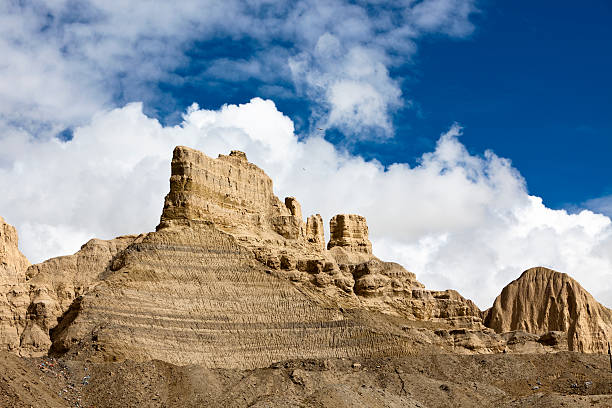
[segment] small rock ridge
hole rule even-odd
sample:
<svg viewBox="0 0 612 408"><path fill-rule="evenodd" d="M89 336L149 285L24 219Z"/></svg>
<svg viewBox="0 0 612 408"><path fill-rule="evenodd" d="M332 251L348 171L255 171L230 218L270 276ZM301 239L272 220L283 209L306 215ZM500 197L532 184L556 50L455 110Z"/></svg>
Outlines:
<svg viewBox="0 0 612 408"><path fill-rule="evenodd" d="M229 155L229 156L238 158L242 160L247 161L247 158L246 153L243 152L238 150L232 150Z"/></svg>
<svg viewBox="0 0 612 408"><path fill-rule="evenodd" d="M536 267L524 271L519 278L507 285L495 300L492 308L485 312L485 325L500 333L515 330L519 330L540 335L553 331L566 332L569 351L592 352L607 352L607 342L612 336L612 311L599 303L575 280L568 275L543 267Z"/></svg>

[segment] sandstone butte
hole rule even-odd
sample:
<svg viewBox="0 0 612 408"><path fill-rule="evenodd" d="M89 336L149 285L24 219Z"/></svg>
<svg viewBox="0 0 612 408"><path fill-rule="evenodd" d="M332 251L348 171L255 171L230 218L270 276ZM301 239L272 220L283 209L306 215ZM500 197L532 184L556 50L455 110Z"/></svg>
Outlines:
<svg viewBox="0 0 612 408"><path fill-rule="evenodd" d="M178 365L195 364L211 368L256 368L291 359L400 357L422 353L543 353L564 350L598 353L605 351L612 331L612 312L599 303L568 275L539 267L528 270L503 290L491 309L484 311L455 291L429 291L399 264L382 261L373 255L365 217L342 213L330 219L329 242L325 245L323 217L311 214L304 220L299 202L291 196L282 201L274 195L272 181L258 166L248 162L245 154L237 151L213 159L191 148L175 147L171 168L170 191L166 197L159 225L154 232L106 240L92 239L73 255L54 258L32 266L18 250L17 231L0 218L0 348L24 356L60 355L75 361L161 360Z"/></svg>

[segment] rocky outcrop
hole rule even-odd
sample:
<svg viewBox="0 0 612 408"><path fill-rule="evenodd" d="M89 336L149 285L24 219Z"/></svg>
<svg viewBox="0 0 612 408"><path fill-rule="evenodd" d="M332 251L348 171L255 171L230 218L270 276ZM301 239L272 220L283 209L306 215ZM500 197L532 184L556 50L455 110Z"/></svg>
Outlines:
<svg viewBox="0 0 612 408"><path fill-rule="evenodd" d="M300 206L295 199L288 198L286 202L292 208L289 208L274 195L272 181L260 168L248 162L244 152L233 151L228 155L221 155L215 160L196 150L180 146L175 148L172 161L172 173L170 181L170 191L166 197L160 224L160 228L174 224L192 221L210 221L220 228L232 231L274 231L286 238L296 239L304 235L304 229Z"/></svg>
<svg viewBox="0 0 612 408"><path fill-rule="evenodd" d="M77 359L118 360L128 358L141 361L159 359L178 364L198 363L210 367L264 367L276 361L298 358L372 357L404 355L432 346L468 352L500 351L501 338L492 331L472 334L482 328L481 311L454 291L427 291L414 275L397 264L382 261L373 256L365 217L339 214L331 219L330 241L326 249L323 221L319 214L303 219L300 203L291 196L282 201L273 194L272 180L238 150L214 159L192 149L177 146L173 155L170 187L157 231L142 235L122 237L109 241L91 240L74 255L56 258L28 268L23 278L28 288L17 346L22 354L66 353ZM444 336L410 327L409 321L420 327L423 323L448 334Z"/></svg>
<svg viewBox="0 0 612 408"><path fill-rule="evenodd" d="M29 267L26 272L26 280L29 287L29 304L27 310L26 324L20 339L20 349L22 354L32 356L46 354L51 346L50 331L55 328L73 303L78 302L80 297L88 292L104 278L104 273L108 271L115 256L141 237L135 236L124 236L109 240L93 239L84 244L78 252L73 255L57 257Z"/></svg>
<svg viewBox="0 0 612 408"><path fill-rule="evenodd" d="M347 250L357 252L362 252L368 254L372 254L372 246L368 236L368 228L365 218L361 216L353 214L339 214L330 219L330 240L328 244L328 249L335 247L340 247Z"/></svg>
<svg viewBox="0 0 612 408"><path fill-rule="evenodd" d="M25 279L25 271L30 264L26 257L19 251L18 244L18 235L16 229L7 223L0 216L0 285L12 285L16 283L22 283Z"/></svg>
<svg viewBox="0 0 612 408"><path fill-rule="evenodd" d="M515 330L519 330L543 336L542 343L560 343L559 335L551 332L555 331L565 333L569 350L584 352L607 352L607 341L612 338L612 311L599 303L576 281L566 274L542 267L536 267L526 271L516 280L507 285L496 299L492 308L486 312L485 325L500 333Z"/></svg>
<svg viewBox="0 0 612 408"><path fill-rule="evenodd" d="M333 218L329 252L325 249L323 223L320 215L312 216L304 224L299 202L291 196L282 202L274 196L272 182L258 167L246 161L246 156L237 152L214 160L190 148L176 147L173 158L170 190L158 228L116 255L101 282L74 302L52 334L53 351L73 353L77 350L91 358L120 359L127 357L138 360L159 359L179 364L196 363L213 367L260 367L275 361L292 358L401 355L416 347L401 327L386 320L388 316L414 319L418 315L444 325L462 325L457 316L480 319L480 311L460 296L442 296L424 289L415 276L397 264L382 262L372 255L365 218L354 215L338 215Z"/></svg>
<svg viewBox="0 0 612 408"><path fill-rule="evenodd" d="M73 352L77 350L93 359L118 359L129 358L137 360L159 359L180 364L199 364L211 367L261 367L280 360L313 356L324 357L375 356L406 353L407 345L398 331L378 329L370 320L343 310L335 301L312 289L298 287L280 276L266 272L266 267L255 260L253 253L232 236L208 224L168 227L149 234L140 242L129 246L122 254L116 269L69 311L67 320L53 333L54 351Z"/></svg>
<svg viewBox="0 0 612 408"><path fill-rule="evenodd" d="M29 302L28 292L25 283L25 271L30 264L26 258L18 249L18 235L14 227L8 224L0 216L0 350L17 350L19 346L19 339L25 325L27 309Z"/></svg>
<svg viewBox="0 0 612 408"><path fill-rule="evenodd" d="M320 214L316 214L308 217L306 224L306 239L310 242L315 244L316 248L320 251L325 251L325 245L324 226L322 218Z"/></svg>

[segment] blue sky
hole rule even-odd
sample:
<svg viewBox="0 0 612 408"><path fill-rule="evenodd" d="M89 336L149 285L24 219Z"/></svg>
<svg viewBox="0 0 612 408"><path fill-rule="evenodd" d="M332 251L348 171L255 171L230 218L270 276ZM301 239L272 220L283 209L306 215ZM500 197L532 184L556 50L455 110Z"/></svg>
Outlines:
<svg viewBox="0 0 612 408"><path fill-rule="evenodd" d="M524 1L499 3L480 1L470 18L475 31L458 39L438 33L425 35L420 41L417 54L390 68L391 77L399 81L408 104L393 113L393 137L384 140L360 142L349 141L338 129L327 129L326 138L353 153L378 160L386 165L398 162L416 163L421 155L433 148L441 132L457 121L465 128L463 142L472 153L480 154L488 149L510 159L525 178L530 192L542 197L549 207L575 210L591 199L612 194L612 185L606 176L612 169L609 156L612 151L612 55L609 48L612 37L612 5L605 1L590 1L578 6L572 2L536 2ZM306 135L312 130L308 127L311 101L303 95L296 95L294 85L287 77L271 75L246 78L239 75L228 75L224 78L206 73L212 62L220 59L237 60L249 59L261 51L262 43L251 38L233 38L222 36L205 41L194 41L186 51L188 63L173 72L183 80L156 84L161 90L145 106L145 110L166 123L180 122L179 113L194 102L205 108L217 108L226 103L242 103L256 96L273 99L281 111L289 115L296 124L298 134ZM294 44L273 41L265 46L283 47L290 54Z"/></svg>
<svg viewBox="0 0 612 408"><path fill-rule="evenodd" d="M321 213L325 220L340 212L366 215L376 255L401 263L431 289L454 288L486 308L502 287L528 267L542 265L569 273L608 305L612 303L612 185L609 180L612 145L612 52L612 7L608 1L562 2L543 1L431 0L368 1L364 0L184 0L180 2L126 2L118 0L38 0L30 2L0 2L0 183L0 215L19 229L21 250L34 262L75 251L88 239L154 230L168 187L169 161L173 145L189 145L212 156L240 148L273 178L277 195L298 197L306 214Z"/></svg>
<svg viewBox="0 0 612 408"><path fill-rule="evenodd" d="M425 112L423 120L409 116L405 120L415 132L430 135L453 119L466 127L463 141L471 151L478 152L491 149L501 156L510 158L526 179L530 192L544 198L545 203L556 208L578 204L588 199L612 193L612 184L607 176L612 170L612 43L612 3L604 1L587 1L578 5L573 2L519 2L481 3L482 14L477 16L475 34L465 41L441 41L435 39L421 46L418 58L419 80L413 85L412 94Z"/></svg>

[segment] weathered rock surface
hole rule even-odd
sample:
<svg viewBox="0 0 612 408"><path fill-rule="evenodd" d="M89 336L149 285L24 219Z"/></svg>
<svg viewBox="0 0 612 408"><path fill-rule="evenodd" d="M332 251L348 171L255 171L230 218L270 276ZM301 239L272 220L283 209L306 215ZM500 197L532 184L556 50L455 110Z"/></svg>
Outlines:
<svg viewBox="0 0 612 408"><path fill-rule="evenodd" d="M340 214L333 217L330 221L330 241L328 244L328 249L335 247L340 247L345 248L351 251L362 252L368 254L372 254L372 246L368 236L368 229L365 218L361 216L353 214Z"/></svg>
<svg viewBox="0 0 612 408"><path fill-rule="evenodd" d="M389 357L425 352L490 353L504 350L518 352L533 350L541 352L567 347L557 334L523 335L517 332L501 335L483 325L481 310L454 290L436 291L426 290L413 273L394 263L380 261L372 253L365 217L340 214L330 220L330 242L325 246L324 224L320 215L309 216L305 224L299 202L291 196L281 201L273 193L272 181L262 170L247 161L244 153L234 151L215 160L190 148L176 147L172 161L170 187L157 231L145 235L120 237L109 241L91 240L74 255L56 258L28 268L22 275L21 309L11 347L23 355L41 355L50 351L77 359L145 361L159 359L176 364L196 363L208 367L243 368L264 367L276 361L299 358Z"/></svg>
<svg viewBox="0 0 612 408"><path fill-rule="evenodd" d="M121 255L120 267L74 305L53 335L54 349L61 352L79 350L90 354L91 358L114 359L132 358L138 360L160 359L178 364L195 363L211 367L260 367L282 359L316 356L323 358L356 356L378 356L386 353L401 354L407 351L407 341L401 337L401 332L362 314L345 313L334 301L314 292L306 293L286 279L267 273L264 265L258 263L251 251L239 245L235 238L203 222L199 225L164 228L149 234L138 243L130 245Z"/></svg>
<svg viewBox="0 0 612 408"><path fill-rule="evenodd" d="M306 227L306 239L310 242L315 244L317 249L321 251L325 250L324 223L320 214L315 214L317 215L312 215L307 218Z"/></svg>
<svg viewBox="0 0 612 408"><path fill-rule="evenodd" d="M18 250L18 235L16 229L12 226L6 223L2 217L0 217L0 284L11 284L23 282L25 275L25 271L30 264L24 255Z"/></svg>
<svg viewBox="0 0 612 408"><path fill-rule="evenodd" d="M172 173L170 181L170 191L166 198L159 228L191 221L212 221L218 228L247 233L257 232L268 233L273 231L286 238L296 238L304 236L304 223L301 217L301 210L296 200L289 197L285 204L274 195L272 181L260 168L248 162L244 152L233 151L228 155L221 155L215 160L196 150L180 146L174 149L172 164Z"/></svg>
<svg viewBox="0 0 612 408"><path fill-rule="evenodd" d="M14 227L8 224L0 216L0 350L17 350L19 346L19 338L25 324L27 308L29 303L28 291L25 282L25 271L30 264L26 258L18 249L18 236Z"/></svg>
<svg viewBox="0 0 612 408"><path fill-rule="evenodd" d="M577 282L566 274L542 267L536 267L526 271L516 280L507 285L496 299L492 308L486 312L485 324L499 333L514 330L520 330L530 333L542 335L542 343L558 344L563 343L558 334L548 332L556 331L566 333L567 348L571 351L590 352L607 352L607 342L612 336L612 311L599 303Z"/></svg>
<svg viewBox="0 0 612 408"><path fill-rule="evenodd" d="M73 303L78 301L79 297L87 293L104 278L104 273L109 270L113 258L130 244L141 238L136 236L124 236L109 240L93 239L84 244L76 254L49 259L42 263L30 266L26 272L26 280L29 287L29 305L27 309L27 315L26 324L20 338L20 349L22 354L29 355L42 355L47 353L51 345L50 331L57 326L62 317Z"/></svg>
<svg viewBox="0 0 612 408"><path fill-rule="evenodd" d="M192 149L177 146L172 163L171 186L157 231L146 235L116 254L98 283L74 302L52 333L53 350L57 352L75 352L101 359L160 359L179 364L194 362L211 367L260 367L282 359L294 358L402 355L418 349L413 335L390 317L429 319L446 327L480 325L480 311L464 298L425 290L412 274L397 264L382 262L372 255L365 218L354 215L337 215L332 221L331 251L325 249L321 215L312 216L304 223L299 202L291 196L282 202L274 196L271 180L257 167L246 161L246 156L237 152L214 160ZM430 332L421 345L441 344L451 349L456 346ZM482 349L493 350L499 340L494 336Z"/></svg>

